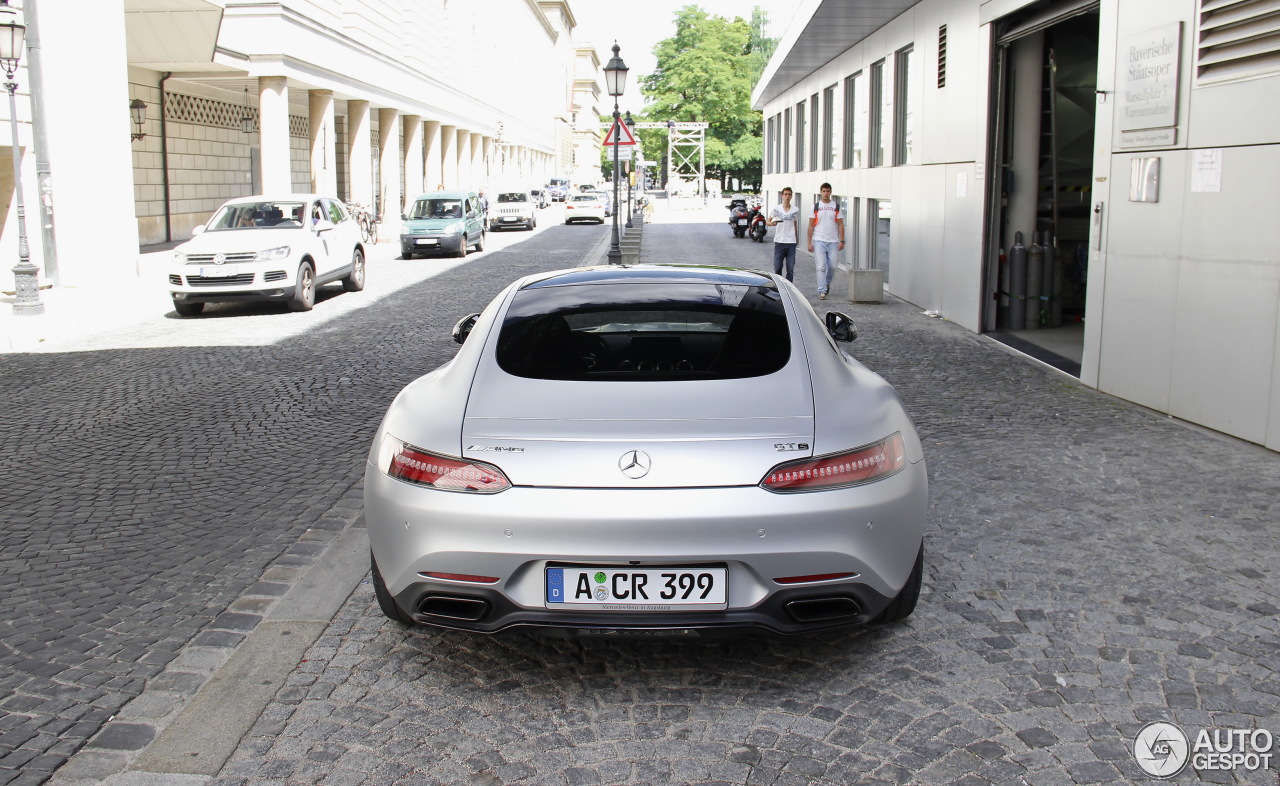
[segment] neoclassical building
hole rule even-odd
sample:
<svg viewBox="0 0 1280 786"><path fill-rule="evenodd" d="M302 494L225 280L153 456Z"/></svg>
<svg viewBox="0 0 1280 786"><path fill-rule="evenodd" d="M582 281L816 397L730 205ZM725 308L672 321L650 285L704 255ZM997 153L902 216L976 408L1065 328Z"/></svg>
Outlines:
<svg viewBox="0 0 1280 786"><path fill-rule="evenodd" d="M41 266L42 284L76 285L135 273L138 248L183 239L227 198L263 192L325 192L373 207L394 218L416 194L433 189L534 185L575 170L575 159L600 138L595 122L575 128L575 117L598 119L598 89L589 85L599 70L600 57L589 44L574 41L575 18L568 0L289 0L285 2L230 2L226 0L26 0L12 5L24 16L35 57L25 56L17 75L24 189L33 262ZM17 258L13 204L0 239L0 253ZM136 126L130 108L142 108L146 118Z"/></svg>

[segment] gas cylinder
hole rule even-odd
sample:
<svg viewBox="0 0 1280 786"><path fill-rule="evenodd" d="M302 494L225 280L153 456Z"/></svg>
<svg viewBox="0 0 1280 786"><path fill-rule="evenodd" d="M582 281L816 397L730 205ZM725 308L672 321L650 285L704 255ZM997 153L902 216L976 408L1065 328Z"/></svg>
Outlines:
<svg viewBox="0 0 1280 786"><path fill-rule="evenodd" d="M1034 232L1032 245L1028 248L1027 255L1026 294L1026 308L1024 324L1026 329L1036 329L1040 327L1041 296L1043 285L1043 273L1045 252L1043 247L1040 243L1040 236L1038 232Z"/></svg>
<svg viewBox="0 0 1280 786"><path fill-rule="evenodd" d="M1009 296L1010 296L1008 329L1013 330L1022 329L1025 323L1027 306L1026 295L1027 273L1027 250L1022 241L1022 232L1016 232L1014 242L1009 254L1010 276Z"/></svg>

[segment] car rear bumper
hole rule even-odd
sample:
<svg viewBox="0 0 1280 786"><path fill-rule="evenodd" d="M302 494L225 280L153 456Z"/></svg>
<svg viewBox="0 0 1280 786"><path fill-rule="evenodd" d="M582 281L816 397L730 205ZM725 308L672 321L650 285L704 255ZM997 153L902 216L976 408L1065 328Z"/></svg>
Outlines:
<svg viewBox="0 0 1280 786"><path fill-rule="evenodd" d="M888 478L865 486L804 494L776 494L757 487L654 489L571 489L516 487L492 496L438 491L400 482L368 464L365 481L365 514L372 550L387 588L403 611L423 623L490 633L521 625L557 630L634 632L674 629L707 632L752 628L791 634L870 622L906 584L918 553L927 512L927 478L923 461ZM651 567L716 564L726 567L727 603L723 610L684 611L677 605L661 612L577 610L546 603L546 567L551 563ZM499 579L489 584L440 580L427 575L435 571ZM442 597L444 606L470 609L467 615L436 613L423 603ZM839 573L839 579L781 584L774 579ZM811 615L787 604L810 601Z"/></svg>

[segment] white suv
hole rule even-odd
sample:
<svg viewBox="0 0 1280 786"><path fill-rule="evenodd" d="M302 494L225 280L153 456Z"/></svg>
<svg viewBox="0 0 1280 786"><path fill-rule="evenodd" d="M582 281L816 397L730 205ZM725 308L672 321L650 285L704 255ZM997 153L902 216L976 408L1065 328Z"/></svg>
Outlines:
<svg viewBox="0 0 1280 786"><path fill-rule="evenodd" d="M489 206L489 230L511 227L520 227L530 231L536 227L536 201L528 190L507 190L497 192L495 201Z"/></svg>
<svg viewBox="0 0 1280 786"><path fill-rule="evenodd" d="M366 265L359 227L339 199L327 196L294 194L285 196L253 196L230 200L222 205L205 225L196 228L194 238L176 247L167 276L175 310L181 316L199 315L206 302L283 301L294 311L309 311L314 304L316 286L340 280L345 291L354 292L364 289Z"/></svg>

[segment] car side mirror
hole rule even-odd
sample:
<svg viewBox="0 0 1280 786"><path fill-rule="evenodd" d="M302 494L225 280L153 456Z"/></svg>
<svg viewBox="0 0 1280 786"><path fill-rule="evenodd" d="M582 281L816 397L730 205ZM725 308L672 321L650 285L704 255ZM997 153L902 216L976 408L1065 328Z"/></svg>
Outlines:
<svg viewBox="0 0 1280 786"><path fill-rule="evenodd" d="M206 229L205 225L201 224L194 227L191 231L193 237L202 234Z"/></svg>
<svg viewBox="0 0 1280 786"><path fill-rule="evenodd" d="M833 339L840 342L853 342L858 336L858 331L851 318L841 312L831 311L826 314L825 318L826 328Z"/></svg>
<svg viewBox="0 0 1280 786"><path fill-rule="evenodd" d="M317 232L317 233L334 229L335 227L332 221L324 219L320 219L313 224L313 230Z"/></svg>
<svg viewBox="0 0 1280 786"><path fill-rule="evenodd" d="M453 328L452 332L452 336L455 342L459 344L463 344L469 335L480 315L479 313L474 313L468 315L457 322Z"/></svg>
<svg viewBox="0 0 1280 786"><path fill-rule="evenodd" d="M401 216L401 220L408 220L409 218L407 213L402 213Z"/></svg>

